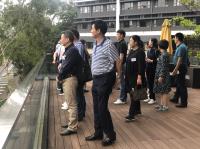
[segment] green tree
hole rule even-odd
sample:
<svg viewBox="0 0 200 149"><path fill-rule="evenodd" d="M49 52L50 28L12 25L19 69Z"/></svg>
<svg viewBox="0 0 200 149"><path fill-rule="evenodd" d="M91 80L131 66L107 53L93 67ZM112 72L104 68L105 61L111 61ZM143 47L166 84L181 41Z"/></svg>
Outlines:
<svg viewBox="0 0 200 149"><path fill-rule="evenodd" d="M174 17L172 20L172 21L177 22L182 26L189 29L194 30L196 35L200 35L200 25L197 25L193 20L187 19L183 17ZM198 0L181 0L180 2L190 10L195 12L198 13L200 12L198 12L200 9L200 1Z"/></svg>
<svg viewBox="0 0 200 149"><path fill-rule="evenodd" d="M73 18L75 17L76 13L74 7L58 0L33 0L28 3L26 0L18 0L19 4L6 3L5 6L6 6L0 17L0 39L1 55L5 56L15 65L18 70L18 73L23 76L27 74L44 54L47 49L54 43L56 39L55 37L59 37L60 32L67 28L66 27L72 26L73 22ZM54 21L54 18L59 18L56 20L60 21L56 24Z"/></svg>

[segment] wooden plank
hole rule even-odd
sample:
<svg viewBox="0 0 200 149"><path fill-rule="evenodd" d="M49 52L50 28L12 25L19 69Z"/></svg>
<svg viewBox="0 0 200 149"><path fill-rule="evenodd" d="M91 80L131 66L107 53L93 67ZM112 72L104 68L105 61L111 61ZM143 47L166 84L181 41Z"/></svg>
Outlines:
<svg viewBox="0 0 200 149"><path fill-rule="evenodd" d="M113 103L117 98L120 92L114 89L109 101L109 107L113 122L114 128L117 134L117 138L116 142L112 145L105 148L111 149L172 149L179 149L190 148L195 149L199 148L200 144L200 118L199 120L200 112L200 107L198 106L200 102L198 99L200 90L188 89L189 97L189 107L184 109L175 108L174 104L170 103L170 108L169 112L157 112L154 110L154 106L141 102L142 111L143 115L137 118L136 122L129 123L125 123L124 118L128 112L130 102L125 105L114 105ZM85 119L79 123L78 134L73 135L64 137L60 140L61 145L63 138L64 143L63 144L65 149L100 149L104 148L101 144L101 141L85 141L85 137L93 133L94 133L93 114L93 104L91 92L85 94L87 106L86 115ZM66 121L68 116L67 112L64 112L60 110L61 105L63 101L63 96L57 96L55 90L55 82L53 82L54 86L52 86L53 91L55 126L55 140L59 140L59 136L58 136L60 128L60 124ZM91 88L91 83L87 84L87 88ZM59 149L57 144L54 149Z"/></svg>

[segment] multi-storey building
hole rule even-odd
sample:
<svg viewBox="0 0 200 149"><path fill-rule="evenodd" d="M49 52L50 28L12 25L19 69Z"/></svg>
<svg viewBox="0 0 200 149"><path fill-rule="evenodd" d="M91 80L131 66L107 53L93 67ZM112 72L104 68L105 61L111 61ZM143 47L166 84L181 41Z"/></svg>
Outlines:
<svg viewBox="0 0 200 149"><path fill-rule="evenodd" d="M182 5L179 0L120 0L120 16L119 20L120 28L124 29L128 34L128 35L136 33L142 35L144 40L148 38L155 35L158 37L163 21L166 18L170 19L177 16L182 16L186 18L190 19L194 21L198 24L200 24L200 10L191 11L187 7ZM98 19L102 19L108 23L109 29L108 31L110 32L109 36L114 36L116 25L116 0L75 0L75 4L78 9L78 16L75 21L76 25L82 36L88 36L86 39L90 42L92 39L89 37L89 34L83 34L89 32L91 25L91 21ZM171 25L173 31L180 31L187 30L175 23ZM189 33L191 32L186 31Z"/></svg>

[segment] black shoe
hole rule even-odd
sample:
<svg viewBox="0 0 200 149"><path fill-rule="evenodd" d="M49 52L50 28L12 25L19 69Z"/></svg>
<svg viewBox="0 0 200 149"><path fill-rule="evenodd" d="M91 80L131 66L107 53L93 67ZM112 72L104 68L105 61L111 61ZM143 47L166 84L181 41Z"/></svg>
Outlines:
<svg viewBox="0 0 200 149"><path fill-rule="evenodd" d="M84 90L85 93L89 92L89 90L85 89Z"/></svg>
<svg viewBox="0 0 200 149"><path fill-rule="evenodd" d="M78 121L81 122L79 121L83 121L83 117L78 117Z"/></svg>
<svg viewBox="0 0 200 149"><path fill-rule="evenodd" d="M85 137L85 140L88 141L101 140L102 140L103 136L104 135L99 135L93 134L87 137Z"/></svg>
<svg viewBox="0 0 200 149"><path fill-rule="evenodd" d="M187 106L188 105L178 104L175 106L178 108L186 108Z"/></svg>
<svg viewBox="0 0 200 149"><path fill-rule="evenodd" d="M115 142L116 138L116 136L113 138L112 139L107 137L103 139L102 144L103 146L107 146L111 145Z"/></svg>
<svg viewBox="0 0 200 149"><path fill-rule="evenodd" d="M142 115L141 111L139 111L135 113L135 116L141 116Z"/></svg>
<svg viewBox="0 0 200 149"><path fill-rule="evenodd" d="M129 115L125 117L125 121L127 122L131 122L135 120L134 116L129 116Z"/></svg>
<svg viewBox="0 0 200 149"><path fill-rule="evenodd" d="M68 128L68 124L64 124L60 126L63 128Z"/></svg>
<svg viewBox="0 0 200 149"><path fill-rule="evenodd" d="M169 102L178 103L178 100L173 98L169 100L171 101Z"/></svg>
<svg viewBox="0 0 200 149"><path fill-rule="evenodd" d="M69 135L77 133L76 131L73 131L66 129L59 134L63 136L65 135Z"/></svg>

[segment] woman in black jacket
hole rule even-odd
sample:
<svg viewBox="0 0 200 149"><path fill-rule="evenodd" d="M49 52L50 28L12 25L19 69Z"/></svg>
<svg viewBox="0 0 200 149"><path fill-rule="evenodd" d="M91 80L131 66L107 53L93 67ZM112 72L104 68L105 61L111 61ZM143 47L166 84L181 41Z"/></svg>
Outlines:
<svg viewBox="0 0 200 149"><path fill-rule="evenodd" d="M139 36L135 35L131 36L129 41L130 47L131 48L127 57L126 68L126 72L125 76L127 91L129 94L137 88L146 87L145 70L145 58L144 45ZM128 116L125 117L126 121L131 121L135 120L135 116L138 114L141 114L140 100L134 100L131 95L131 103Z"/></svg>
<svg viewBox="0 0 200 149"><path fill-rule="evenodd" d="M147 102L149 104L154 104L156 100L155 98L155 94L153 93L154 81L155 74L157 62L157 58L159 57L160 52L158 50L158 42L156 38L151 38L149 41L149 48L147 52L146 65L146 72L147 80L149 91L149 99L144 100L144 102Z"/></svg>

